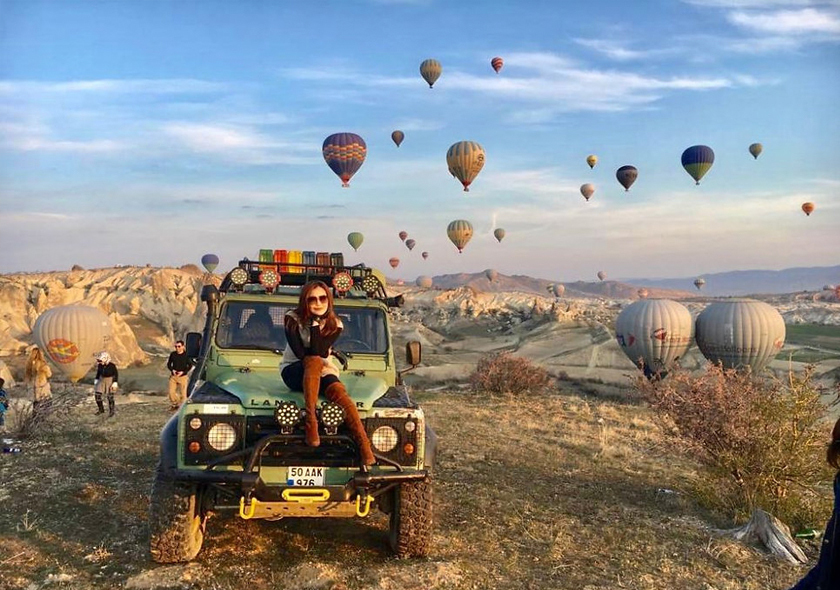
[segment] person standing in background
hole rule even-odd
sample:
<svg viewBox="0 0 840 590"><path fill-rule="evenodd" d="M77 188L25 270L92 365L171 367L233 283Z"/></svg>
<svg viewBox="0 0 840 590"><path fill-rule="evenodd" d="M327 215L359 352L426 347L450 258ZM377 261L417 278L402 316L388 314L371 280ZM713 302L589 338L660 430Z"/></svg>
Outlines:
<svg viewBox="0 0 840 590"><path fill-rule="evenodd" d="M107 394L109 409L108 417L113 417L115 414L115 406L114 393L118 388L118 371L116 365L112 362L109 353L102 351L97 358L97 370L94 382L94 388L95 398L98 408L96 415L104 414L104 407L102 397L103 393Z"/></svg>
<svg viewBox="0 0 840 590"><path fill-rule="evenodd" d="M5 380L2 378L0 378L0 433L6 433L5 422L5 414L9 407L9 403L6 391L4 390Z"/></svg>
<svg viewBox="0 0 840 590"><path fill-rule="evenodd" d="M184 340L179 340L174 343L175 350L170 353L167 363L167 367L170 372L168 395L170 403L170 411L176 411L186 400L187 394L188 374L193 366L193 360L186 355Z"/></svg>
<svg viewBox="0 0 840 590"><path fill-rule="evenodd" d="M34 346L31 351L25 367L25 381L32 386L33 400L33 413L38 412L48 411L52 401L51 390L49 380L52 376L51 368L44 357L42 352L38 346Z"/></svg>

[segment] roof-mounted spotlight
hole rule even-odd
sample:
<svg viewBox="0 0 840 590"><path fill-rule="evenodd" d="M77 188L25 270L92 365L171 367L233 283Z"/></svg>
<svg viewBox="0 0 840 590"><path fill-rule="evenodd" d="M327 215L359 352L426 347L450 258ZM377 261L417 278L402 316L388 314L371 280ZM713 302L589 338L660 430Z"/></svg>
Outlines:
<svg viewBox="0 0 840 590"><path fill-rule="evenodd" d="M261 272L259 276L259 282L266 290L266 292L273 292L274 290L281 281L280 275L274 269L266 269Z"/></svg>
<svg viewBox="0 0 840 590"><path fill-rule="evenodd" d="M248 272L244 268L238 267L231 271L230 275L229 275L231 283L237 287L241 288L248 282L249 276Z"/></svg>
<svg viewBox="0 0 840 590"><path fill-rule="evenodd" d="M337 293L340 295L347 293L353 286L353 279L349 273L345 271L335 274L332 280L332 285Z"/></svg>
<svg viewBox="0 0 840 590"><path fill-rule="evenodd" d="M377 278L371 274L365 277L362 281L361 287L365 291L368 296L372 296L381 288L381 284Z"/></svg>

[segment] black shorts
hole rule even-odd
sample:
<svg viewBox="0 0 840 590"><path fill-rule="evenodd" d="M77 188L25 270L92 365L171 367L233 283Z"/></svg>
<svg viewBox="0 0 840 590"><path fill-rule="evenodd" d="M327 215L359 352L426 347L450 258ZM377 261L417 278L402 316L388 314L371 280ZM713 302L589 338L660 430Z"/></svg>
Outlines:
<svg viewBox="0 0 840 590"><path fill-rule="evenodd" d="M294 391L303 391L303 381L304 369L302 361L297 361L283 368L281 375L282 379L288 388ZM323 396L327 388L334 383L339 382L339 378L334 375L327 375L321 377L320 381L319 394Z"/></svg>

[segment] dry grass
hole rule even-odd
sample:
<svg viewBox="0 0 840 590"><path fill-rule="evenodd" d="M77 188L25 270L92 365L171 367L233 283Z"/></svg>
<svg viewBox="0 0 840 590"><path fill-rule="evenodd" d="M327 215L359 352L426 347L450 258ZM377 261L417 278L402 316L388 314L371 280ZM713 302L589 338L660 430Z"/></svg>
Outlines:
<svg viewBox="0 0 840 590"><path fill-rule="evenodd" d="M437 470L437 523L433 556L427 560L396 561L387 550L387 520L382 514L363 520L300 520L247 522L227 515L211 518L204 549L192 565L158 566L149 560L145 509L157 452L157 433L169 415L165 400L150 397L141 403L119 404L116 419L93 417L91 405L79 406L64 428L26 445L22 454L0 458L0 489L4 518L0 520L0 590L39 587L49 580L62 589L156 588L336 590L505 589L684 589L784 589L805 572L755 549L713 536L709 529L725 524L705 513L684 492L696 475L696 464L674 451L647 409L634 404L582 397L565 381L561 393L508 398L453 391L417 395L441 439ZM815 542L806 549L813 556L818 548Z"/></svg>

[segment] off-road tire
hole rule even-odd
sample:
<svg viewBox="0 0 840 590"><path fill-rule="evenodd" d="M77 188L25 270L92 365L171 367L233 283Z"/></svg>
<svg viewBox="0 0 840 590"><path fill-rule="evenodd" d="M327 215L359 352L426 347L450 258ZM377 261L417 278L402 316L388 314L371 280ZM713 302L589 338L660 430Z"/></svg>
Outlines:
<svg viewBox="0 0 840 590"><path fill-rule="evenodd" d="M173 563L190 561L198 554L202 546L207 515L202 514L200 497L195 485L180 483L166 477L157 472L152 488L149 509L150 551L152 559L158 563Z"/></svg>
<svg viewBox="0 0 840 590"><path fill-rule="evenodd" d="M424 557L428 556L431 548L433 524L433 490L432 481L430 477L423 481L402 483L396 487L393 493L393 507L390 517L389 543L393 552L400 558Z"/></svg>

